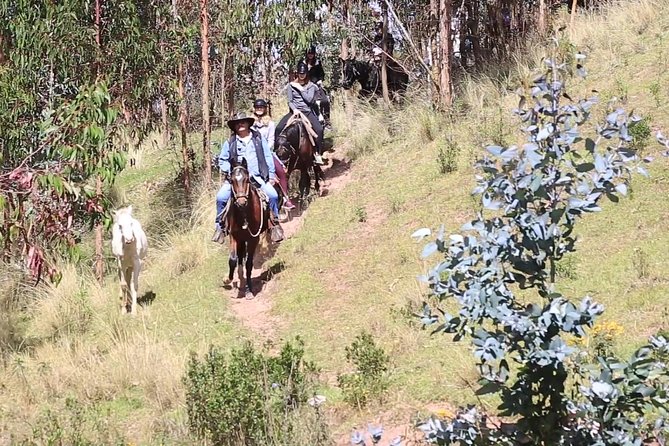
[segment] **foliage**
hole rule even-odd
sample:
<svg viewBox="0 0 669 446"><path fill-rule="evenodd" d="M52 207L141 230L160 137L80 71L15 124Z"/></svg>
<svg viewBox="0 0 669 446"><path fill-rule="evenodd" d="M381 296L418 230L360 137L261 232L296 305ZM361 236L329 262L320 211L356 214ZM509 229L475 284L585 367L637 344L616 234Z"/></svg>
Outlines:
<svg viewBox="0 0 669 446"><path fill-rule="evenodd" d="M481 377L477 395L496 393L501 399L497 416L514 418L513 428L486 421L487 417L475 407L463 408L451 423L432 418L421 426L430 442L439 444L514 445L520 441L546 445L632 445L654 436L664 437L669 375L665 366L652 357L669 349L664 337L653 338L627 361L599 356L595 364L581 363L579 349L565 343L569 337L582 338L604 309L588 296L574 304L556 287L556 262L575 249L574 227L580 216L601 210L600 201L605 197L616 203L627 192L632 170L645 174L631 145L630 123L640 120L621 109L612 110L594 130L595 138L582 135L596 98L572 100L564 87L570 66L553 57L544 60L545 71L534 79L528 97L521 93L520 105L513 112L523 120L527 143L520 147L488 146L489 155L480 160L476 191L485 210L463 227L463 233L445 237L443 227L436 239L424 248L424 257L440 251L445 257L425 277L433 293L442 300L451 297L459 304L459 314L436 313L425 303L422 319L428 325L439 323L434 333L455 333L455 340L471 337ZM584 77L583 54L575 54L576 73ZM518 289L537 292L539 299L518 298ZM430 230L418 230L414 236L425 237Z"/></svg>
<svg viewBox="0 0 669 446"><path fill-rule="evenodd" d="M314 365L304 360L303 342L298 338L295 343L286 342L278 356L271 356L255 350L249 343L238 349L233 349L229 356L212 347L202 360L192 355L189 362L187 372L183 380L186 387L186 403L191 431L201 438L210 440L217 445L240 445L291 444L295 426L290 422L292 414L302 408L313 388L313 381L316 370Z"/></svg>
<svg viewBox="0 0 669 446"><path fill-rule="evenodd" d="M344 394L344 399L350 404L360 407L367 405L372 399L377 398L385 391L388 386L389 357L381 347L376 345L372 336L368 332L363 332L358 335L350 346L346 347L346 359L356 367L356 372L349 374L338 375L338 383Z"/></svg>
<svg viewBox="0 0 669 446"><path fill-rule="evenodd" d="M632 139L631 147L636 150L639 151L643 150L648 144L649 140L651 136L650 119L646 117L638 121L631 123L629 127L629 132Z"/></svg>
<svg viewBox="0 0 669 446"><path fill-rule="evenodd" d="M109 427L108 423L103 422L101 418L93 416L77 400L67 397L64 410L60 411L47 410L41 415L33 426L31 438L17 443L23 446L67 444L73 446L92 446L100 443L122 445L127 444L122 435Z"/></svg>
<svg viewBox="0 0 669 446"><path fill-rule="evenodd" d="M364 206L358 205L354 208L354 215L352 219L352 221L356 222L363 223L367 221L367 212Z"/></svg>
<svg viewBox="0 0 669 446"><path fill-rule="evenodd" d="M120 132L119 110L123 111L124 120L145 132L151 124L148 104L157 96L156 83L162 66L158 61L157 34L153 32L156 11L154 3L140 4L130 0L112 0L101 2L101 28L97 30L91 18L94 14L91 3L80 0L40 3L4 0L0 4L0 36L7 59L0 67L0 132L2 169L0 173L0 209L3 216L0 222L0 240L4 260L26 256L28 268L39 281L46 263L45 252L73 254L81 231L106 219L110 204L102 195L126 163L120 149L126 138ZM46 267L51 279L57 279L57 272L50 266ZM102 190L96 190L96 179L102 179Z"/></svg>
<svg viewBox="0 0 669 446"><path fill-rule="evenodd" d="M370 425L367 432L370 441L372 445L379 444L383 436L383 426L374 426ZM353 446L366 446L369 444L365 439L365 435L359 431L355 430L351 435L350 444ZM402 446L401 437L398 436L389 442L389 446Z"/></svg>
<svg viewBox="0 0 669 446"><path fill-rule="evenodd" d="M451 173L457 170L458 157L460 149L457 142L450 138L446 138L442 146L440 145L437 157L439 168L439 173L444 174Z"/></svg>

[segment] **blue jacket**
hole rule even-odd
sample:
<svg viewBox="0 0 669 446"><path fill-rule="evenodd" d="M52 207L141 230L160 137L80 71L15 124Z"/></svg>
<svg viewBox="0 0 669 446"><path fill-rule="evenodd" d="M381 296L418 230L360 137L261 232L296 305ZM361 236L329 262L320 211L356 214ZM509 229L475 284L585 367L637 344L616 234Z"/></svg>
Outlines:
<svg viewBox="0 0 669 446"><path fill-rule="evenodd" d="M260 186L264 185L266 181L262 177L254 143L252 137L246 144L236 135L238 158L237 162L241 162L242 157L246 159L249 174ZM227 139L222 145L221 151L218 159L220 171L230 175L231 166L229 142ZM265 138L261 136L264 158L269 171L269 179L276 178L276 173L273 158L267 142Z"/></svg>

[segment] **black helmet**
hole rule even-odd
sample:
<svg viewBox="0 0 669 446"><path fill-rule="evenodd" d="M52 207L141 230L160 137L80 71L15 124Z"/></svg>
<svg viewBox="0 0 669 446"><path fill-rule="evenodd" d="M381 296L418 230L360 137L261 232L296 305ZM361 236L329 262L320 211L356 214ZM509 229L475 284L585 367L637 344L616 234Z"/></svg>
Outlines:
<svg viewBox="0 0 669 446"><path fill-rule="evenodd" d="M301 62L297 65L297 74L307 74L309 70L308 71L308 67L305 63Z"/></svg>
<svg viewBox="0 0 669 446"><path fill-rule="evenodd" d="M313 45L312 45L308 48L307 53L308 54L316 54L316 47Z"/></svg>
<svg viewBox="0 0 669 446"><path fill-rule="evenodd" d="M267 103L264 99L259 99L261 98L254 100L254 108L267 108L268 104Z"/></svg>

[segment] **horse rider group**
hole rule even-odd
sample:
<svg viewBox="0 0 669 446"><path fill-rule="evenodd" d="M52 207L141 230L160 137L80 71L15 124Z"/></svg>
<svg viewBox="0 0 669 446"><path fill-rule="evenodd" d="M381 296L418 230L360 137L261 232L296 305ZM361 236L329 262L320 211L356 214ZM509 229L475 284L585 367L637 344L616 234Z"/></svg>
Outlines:
<svg viewBox="0 0 669 446"><path fill-rule="evenodd" d="M297 78L286 86L286 91L289 113L280 120L277 126L273 122L269 105L264 99L256 99L253 104L254 116L238 113L226 122L233 134L221 144L221 149L218 159L218 166L223 178L223 183L216 196L216 230L212 241L220 241L227 232L222 216L232 195L232 189L229 179L231 168L241 164L245 160L251 182L267 196L271 212L269 220L272 240L278 243L283 239L283 232L279 220L279 195L276 188L280 187L285 198L284 208L289 209L295 208L288 197L288 181L285 167L274 152L274 144L275 134L280 134L293 113L300 112L308 119L317 135L315 142L314 163L322 165L324 126L319 120L316 110L323 115L323 108L330 108L322 87L324 76L324 72L321 62L316 57L313 45L307 52L306 58L297 64Z"/></svg>

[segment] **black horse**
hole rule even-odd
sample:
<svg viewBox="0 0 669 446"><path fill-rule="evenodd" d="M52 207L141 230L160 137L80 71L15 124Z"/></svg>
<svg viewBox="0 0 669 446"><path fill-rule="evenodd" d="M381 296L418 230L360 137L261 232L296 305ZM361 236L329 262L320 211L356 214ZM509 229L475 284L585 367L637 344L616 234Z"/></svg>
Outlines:
<svg viewBox="0 0 669 446"><path fill-rule="evenodd" d="M360 97L380 96L382 94L381 75L381 70L380 66L359 60L351 59L342 60L342 72L343 76L342 85L344 89L350 89L357 80L361 84ZM388 59L387 67L388 90L393 96L406 91L409 81L409 75L395 62Z"/></svg>

